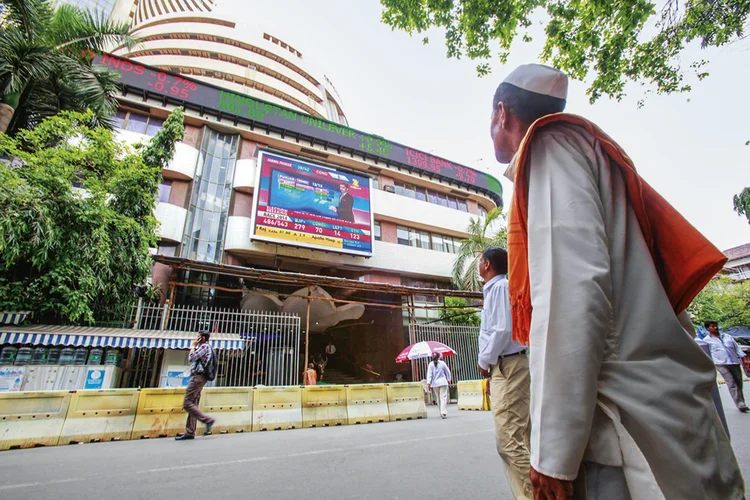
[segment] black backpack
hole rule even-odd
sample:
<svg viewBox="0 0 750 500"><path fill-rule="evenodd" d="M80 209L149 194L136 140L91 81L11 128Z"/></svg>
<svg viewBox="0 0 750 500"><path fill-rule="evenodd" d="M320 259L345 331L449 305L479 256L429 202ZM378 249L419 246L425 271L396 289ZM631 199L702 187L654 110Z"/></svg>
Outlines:
<svg viewBox="0 0 750 500"><path fill-rule="evenodd" d="M207 364L204 364L201 359L201 364L203 368L203 374L209 382L215 380L217 374L217 370L216 353L212 347L209 348L211 353Z"/></svg>

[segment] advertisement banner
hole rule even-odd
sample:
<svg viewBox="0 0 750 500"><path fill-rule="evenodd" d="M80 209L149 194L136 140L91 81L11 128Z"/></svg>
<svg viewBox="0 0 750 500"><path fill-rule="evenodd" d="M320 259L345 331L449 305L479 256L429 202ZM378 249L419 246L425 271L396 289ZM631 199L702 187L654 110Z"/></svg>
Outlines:
<svg viewBox="0 0 750 500"><path fill-rule="evenodd" d="M251 239L366 256L372 256L372 220L370 178L266 152L261 152L258 161L258 180L253 215L253 225Z"/></svg>
<svg viewBox="0 0 750 500"><path fill-rule="evenodd" d="M5 367L0 367L0 392L16 392L20 391L21 386L25 371L25 367L3 366Z"/></svg>
<svg viewBox="0 0 750 500"><path fill-rule="evenodd" d="M89 368L87 372L84 389L102 389L104 378L104 369L99 369Z"/></svg>

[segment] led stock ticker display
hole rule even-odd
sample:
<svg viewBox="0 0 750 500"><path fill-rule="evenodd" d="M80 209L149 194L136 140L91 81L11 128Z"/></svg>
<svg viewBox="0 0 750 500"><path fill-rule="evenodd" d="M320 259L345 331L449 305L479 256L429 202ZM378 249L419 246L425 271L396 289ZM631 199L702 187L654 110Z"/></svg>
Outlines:
<svg viewBox="0 0 750 500"><path fill-rule="evenodd" d="M502 188L498 180L487 174L403 145L335 123L260 100L225 90L218 87L186 78L132 61L107 54L95 56L94 64L106 67L120 75L122 84L131 89L136 89L171 98L188 107L195 108L251 120L255 122L320 140L405 165L414 169L434 174L493 193L498 200L502 195Z"/></svg>
<svg viewBox="0 0 750 500"><path fill-rule="evenodd" d="M317 249L368 256L372 255L372 216L369 178L262 151L258 159L258 172L256 196L253 209L251 239L279 243L283 243Z"/></svg>

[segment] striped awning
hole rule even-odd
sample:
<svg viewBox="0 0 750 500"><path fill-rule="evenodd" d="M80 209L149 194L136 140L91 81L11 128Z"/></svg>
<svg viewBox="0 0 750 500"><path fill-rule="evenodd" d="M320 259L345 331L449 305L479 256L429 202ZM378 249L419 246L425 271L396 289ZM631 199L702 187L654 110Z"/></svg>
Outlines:
<svg viewBox="0 0 750 500"><path fill-rule="evenodd" d="M123 348L127 347L144 348L189 349L196 336L193 332L164 331L89 327L60 326L46 325L33 325L28 327L10 327L0 326L0 345L7 344L22 344L46 346L67 346L110 347ZM235 334L212 333L210 343L214 349L244 349L245 341Z"/></svg>

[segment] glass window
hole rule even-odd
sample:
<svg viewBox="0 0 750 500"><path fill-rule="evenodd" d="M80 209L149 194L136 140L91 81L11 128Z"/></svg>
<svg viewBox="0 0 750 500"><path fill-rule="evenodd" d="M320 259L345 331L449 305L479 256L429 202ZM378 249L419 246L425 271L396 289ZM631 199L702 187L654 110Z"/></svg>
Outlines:
<svg viewBox="0 0 750 500"><path fill-rule="evenodd" d="M169 197L171 192L172 182L171 180L165 180L160 184L158 188L158 192L157 201L165 203L169 202Z"/></svg>
<svg viewBox="0 0 750 500"><path fill-rule="evenodd" d="M379 221L375 221L373 227L374 238L377 242L382 240L381 230L381 226Z"/></svg>
<svg viewBox="0 0 750 500"><path fill-rule="evenodd" d="M176 254L176 246L174 245L161 245L158 247L157 254L159 255L170 256L175 256Z"/></svg>
<svg viewBox="0 0 750 500"><path fill-rule="evenodd" d="M429 203L438 204L439 202L437 193L433 191L427 191L427 200Z"/></svg>
<svg viewBox="0 0 750 500"><path fill-rule="evenodd" d="M445 250L443 240L443 236L435 234L432 234L432 249L437 251L444 252Z"/></svg>
<svg viewBox="0 0 750 500"><path fill-rule="evenodd" d="M146 132L148 117L145 115L137 114L130 112L127 122L126 129L133 132L140 133L144 133Z"/></svg>
<svg viewBox="0 0 750 500"><path fill-rule="evenodd" d="M487 213L488 213L486 209L481 205L478 205L478 212L479 216L483 218L486 217Z"/></svg>
<svg viewBox="0 0 750 500"><path fill-rule="evenodd" d="M401 226L398 226L397 231L397 240L398 244L405 245L409 245L409 229Z"/></svg>
<svg viewBox="0 0 750 500"><path fill-rule="evenodd" d="M118 110L113 118L113 123L115 128L117 128L122 129L124 125L127 113L126 111L122 110Z"/></svg>
<svg viewBox="0 0 750 500"><path fill-rule="evenodd" d="M458 210L465 212L468 212L468 206L466 200L460 199L457 200Z"/></svg>
<svg viewBox="0 0 750 500"><path fill-rule="evenodd" d="M411 198L415 198L415 186L409 184L405 184L404 187L404 195Z"/></svg>
<svg viewBox="0 0 750 500"><path fill-rule="evenodd" d="M458 209L457 199L455 197L449 196L448 197L448 204L449 208L456 210Z"/></svg>
<svg viewBox="0 0 750 500"><path fill-rule="evenodd" d="M427 201L427 193L426 189L418 187L416 187L415 191L416 195L416 199L423 201Z"/></svg>
<svg viewBox="0 0 750 500"><path fill-rule="evenodd" d="M379 190L380 188L379 178L377 177L376 177L372 179L372 189L374 189Z"/></svg>
<svg viewBox="0 0 750 500"><path fill-rule="evenodd" d="M150 136L154 136L163 126L164 120L156 118L150 117L148 121L148 125L146 130L146 134Z"/></svg>
<svg viewBox="0 0 750 500"><path fill-rule="evenodd" d="M447 195L440 193L438 195L438 204L442 206L447 207L448 205Z"/></svg>
<svg viewBox="0 0 750 500"><path fill-rule="evenodd" d="M431 248L430 243L430 235L428 232L424 231L419 231L420 237L420 247L425 249L429 249Z"/></svg>
<svg viewBox="0 0 750 500"><path fill-rule="evenodd" d="M394 185L395 193L402 196L404 195L404 184L400 182L395 182Z"/></svg>
<svg viewBox="0 0 750 500"><path fill-rule="evenodd" d="M419 247L420 245L420 236L419 231L418 231L414 229L409 229L409 245L413 247Z"/></svg>

